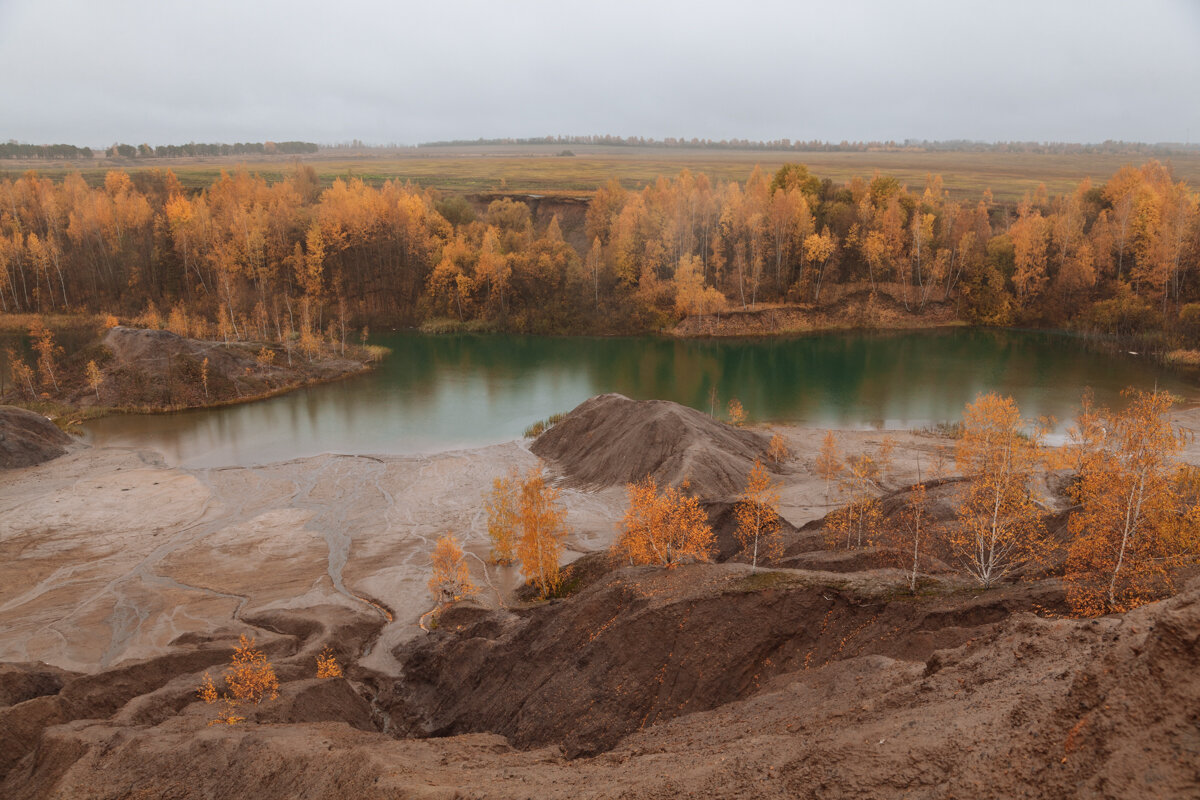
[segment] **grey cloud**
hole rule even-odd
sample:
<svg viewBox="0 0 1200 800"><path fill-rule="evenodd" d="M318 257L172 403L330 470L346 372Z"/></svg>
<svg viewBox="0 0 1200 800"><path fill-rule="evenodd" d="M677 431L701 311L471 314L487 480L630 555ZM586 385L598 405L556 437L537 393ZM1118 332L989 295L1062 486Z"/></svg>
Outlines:
<svg viewBox="0 0 1200 800"><path fill-rule="evenodd" d="M83 0L0 0L0 138L92 144L281 138L415 142L433 139L585 133L655 136L821 139L951 138L1096 141L1110 138L1161 142L1200 136L1200 4L1185 0L1131 3L1085 1L978 3L949 0L826 3L534 2L373 3L369 2L87 2Z"/></svg>

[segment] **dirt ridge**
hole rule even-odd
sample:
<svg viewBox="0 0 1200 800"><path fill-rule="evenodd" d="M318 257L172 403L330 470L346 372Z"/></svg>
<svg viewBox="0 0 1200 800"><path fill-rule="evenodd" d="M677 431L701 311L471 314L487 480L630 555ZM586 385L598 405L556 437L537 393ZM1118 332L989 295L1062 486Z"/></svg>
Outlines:
<svg viewBox="0 0 1200 800"><path fill-rule="evenodd" d="M403 666L404 680L382 688L396 731L420 737L486 732L502 734L520 748L560 744L570 757L607 751L627 735L657 721L712 708L744 698L776 675L870 653L923 663L935 650L959 645L1015 611L1062 604L1059 585L1003 590L968 599L955 595L918 602L877 589L882 574L855 577L797 570L754 571L744 564L696 564L668 570L640 566L619 570L567 601L523 614L501 611L460 622L453 617L433 635L407 643L394 653Z"/></svg>

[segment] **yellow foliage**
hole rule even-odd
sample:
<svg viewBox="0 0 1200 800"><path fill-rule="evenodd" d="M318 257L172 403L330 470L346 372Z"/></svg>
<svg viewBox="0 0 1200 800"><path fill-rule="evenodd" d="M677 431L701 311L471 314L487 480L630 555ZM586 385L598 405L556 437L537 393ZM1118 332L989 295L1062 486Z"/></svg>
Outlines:
<svg viewBox="0 0 1200 800"><path fill-rule="evenodd" d="M756 460L749 474L746 487L740 495L735 510L739 523L735 536L745 549L750 549L752 554L752 565L756 568L760 550L764 558L777 558L782 552L782 544L779 537L780 523L778 508L780 498L775 487L762 463Z"/></svg>
<svg viewBox="0 0 1200 800"><path fill-rule="evenodd" d="M880 528L877 535L877 543L890 548L890 560L904 571L909 590L915 592L921 567L931 550L931 543L935 540L933 527L928 520L926 486L922 482L911 488L899 519L892 524Z"/></svg>
<svg viewBox="0 0 1200 800"><path fill-rule="evenodd" d="M89 360L85 369L88 386L96 393L97 402L99 400L99 389L103 382L103 374L96 364L94 360Z"/></svg>
<svg viewBox="0 0 1200 800"><path fill-rule="evenodd" d="M728 304L725 295L715 288L705 284L704 268L701 260L697 255L682 257L674 275L675 287L675 311L683 315L704 315L718 313L725 310Z"/></svg>
<svg viewBox="0 0 1200 800"><path fill-rule="evenodd" d="M1125 411L1094 410L1087 395L1075 434L1080 479L1075 494L1083 508L1071 517L1069 529L1072 535L1065 575L1068 601L1076 613L1086 615L1120 612L1168 595L1173 590L1169 569L1200 547L1194 470L1176 468L1173 457L1183 446L1183 436L1175 432L1166 416L1173 402L1167 393L1126 390L1132 401Z"/></svg>
<svg viewBox="0 0 1200 800"><path fill-rule="evenodd" d="M827 516L825 526L827 545L832 548L843 546L847 549L869 545L877 538L882 522L882 512L878 499L873 497L866 497L853 501L835 510Z"/></svg>
<svg viewBox="0 0 1200 800"><path fill-rule="evenodd" d="M148 303L145 311L138 317L133 320L135 324L143 328L156 330L162 328L162 322L161 317L157 309L152 303Z"/></svg>
<svg viewBox="0 0 1200 800"><path fill-rule="evenodd" d="M43 389L47 389L52 385L57 392L58 386L55 370L55 357L61 355L63 351L54 341L52 332L41 323L40 319L36 319L30 328L29 334L33 344L34 350L38 353L37 364L39 382Z"/></svg>
<svg viewBox="0 0 1200 800"><path fill-rule="evenodd" d="M244 635L239 637L239 644L232 657L230 667L225 676L225 681L229 688L233 700L258 704L265 698L273 699L277 696L279 684L272 665L263 651L254 648L255 639L248 639Z"/></svg>
<svg viewBox="0 0 1200 800"><path fill-rule="evenodd" d="M894 436L890 435L885 435L880 443L875 460L877 466L879 471L879 476L881 483L889 477L889 473L893 462L894 452L896 445L896 440Z"/></svg>
<svg viewBox="0 0 1200 800"><path fill-rule="evenodd" d="M1048 547L1041 513L1027 487L1027 481L1040 460L1040 431L1027 432L1014 399L988 393L965 407L962 436L958 441L955 456L957 466L970 479L957 513L957 525L950 530L949 543L952 553L963 567L985 587L989 587L1023 564L1041 559Z"/></svg>
<svg viewBox="0 0 1200 800"><path fill-rule="evenodd" d="M317 677L323 679L341 677L343 676L343 672L335 656L332 652L330 648L326 645L316 658L317 668Z"/></svg>
<svg viewBox="0 0 1200 800"><path fill-rule="evenodd" d="M846 548L869 546L875 540L882 522L882 512L878 499L873 496L874 488L873 478L877 473L875 462L866 454L848 461L845 466L848 472L842 481L843 490L849 495L851 502L828 515L826 523L826 538L830 547L837 547L843 543Z"/></svg>
<svg viewBox="0 0 1200 800"><path fill-rule="evenodd" d="M33 383L34 371L24 360L23 357L11 348L6 348L6 357L9 364L11 381L14 386L24 390L30 398L36 397L36 390Z"/></svg>
<svg viewBox="0 0 1200 800"><path fill-rule="evenodd" d="M557 590L560 582L559 559L568 530L565 525L566 509L560 501L560 495L557 489L546 485L540 467L533 467L521 487L518 511L522 532L517 544L517 552L523 574L537 586L542 597L547 597Z"/></svg>
<svg viewBox="0 0 1200 800"><path fill-rule="evenodd" d="M669 567L686 558L706 561L710 559L714 543L714 534L697 499L673 487L667 487L659 494L656 481L650 476L639 482L628 484L629 507L622 522L622 529L614 550L631 564L656 564Z"/></svg>
<svg viewBox="0 0 1200 800"><path fill-rule="evenodd" d="M207 704L211 704L218 699L218 694L211 676L206 670L203 680L197 691L198 697Z"/></svg>
<svg viewBox="0 0 1200 800"><path fill-rule="evenodd" d="M318 337L309 329L306 326L301 332L299 342L299 347L301 351L310 361L320 355L321 343Z"/></svg>
<svg viewBox="0 0 1200 800"><path fill-rule="evenodd" d="M197 690L197 696L208 705L221 700L222 706L216 718L210 721L208 725L221 724L237 724L245 721L245 717L235 713L237 708L242 701L258 704L264 699L273 699L277 697L279 684L273 668L263 651L254 648L255 641L242 635L223 678L229 691L219 695L211 676L207 671Z"/></svg>
<svg viewBox="0 0 1200 800"><path fill-rule="evenodd" d="M488 517L488 534L493 544L492 559L497 564L510 564L514 561L519 519L519 494L521 483L520 477L514 467L506 477L493 479L493 489L485 506Z"/></svg>
<svg viewBox="0 0 1200 800"><path fill-rule="evenodd" d="M476 593L477 589L471 581L464 553L453 534L447 534L438 539L431 557L433 573L428 583L428 587L439 605L456 601Z"/></svg>
<svg viewBox="0 0 1200 800"><path fill-rule="evenodd" d="M167 330L181 337L185 338L189 336L190 329L188 316L181 302L170 310L167 321Z"/></svg>
<svg viewBox="0 0 1200 800"><path fill-rule="evenodd" d="M826 506L829 506L829 490L831 482L839 474L843 467L841 456L833 431L827 431L815 465L817 473L824 479L826 487L825 498Z"/></svg>
<svg viewBox="0 0 1200 800"><path fill-rule="evenodd" d="M766 455L769 460L776 464L781 464L791 458L791 454L782 435L776 432L770 440Z"/></svg>
<svg viewBox="0 0 1200 800"><path fill-rule="evenodd" d="M733 398L729 402L727 407L730 424L736 426L740 426L744 424L746 417L746 413L741 403L737 398Z"/></svg>
<svg viewBox="0 0 1200 800"><path fill-rule="evenodd" d="M237 705L236 702L226 698L223 702L217 717L212 720L207 724L210 726L219 724L236 725L245 722L246 718L236 714Z"/></svg>

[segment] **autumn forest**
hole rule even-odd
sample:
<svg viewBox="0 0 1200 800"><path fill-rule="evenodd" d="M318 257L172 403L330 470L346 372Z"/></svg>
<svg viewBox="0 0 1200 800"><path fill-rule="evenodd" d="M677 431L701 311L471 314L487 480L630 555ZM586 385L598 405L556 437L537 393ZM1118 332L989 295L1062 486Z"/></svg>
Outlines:
<svg viewBox="0 0 1200 800"><path fill-rule="evenodd" d="M684 316L778 303L821 305L855 293L894 302L916 316L937 305L967 323L1075 328L1110 335L1152 338L1166 349L1186 347L1200 329L1200 197L1161 163L1122 168L1101 185L1084 179L1073 192L1055 197L1040 189L1014 205L994 202L989 191L972 201L952 199L941 177L931 175L920 188L880 174L836 184L792 163L769 175L756 168L744 182L717 182L687 170L636 189L612 181L596 189L582 218L568 222L553 214L535 215L521 197L463 197L391 181L376 186L352 177L322 189L312 167L298 163L286 178L272 183L245 171L226 173L201 192L185 190L170 170L109 171L99 187L71 174L58 183L33 172L0 182L0 310L19 313L104 312L156 326L174 315L176 326L197 337L266 340L326 331L332 320L542 333L629 332L667 329Z"/></svg>

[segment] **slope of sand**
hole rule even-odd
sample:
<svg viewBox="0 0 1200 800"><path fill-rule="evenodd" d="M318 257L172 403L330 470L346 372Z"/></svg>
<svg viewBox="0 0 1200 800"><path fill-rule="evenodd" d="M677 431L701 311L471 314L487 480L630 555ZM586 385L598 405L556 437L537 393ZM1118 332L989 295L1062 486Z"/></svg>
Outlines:
<svg viewBox="0 0 1200 800"><path fill-rule="evenodd" d="M538 461L521 442L484 448L425 456L320 456L262 466L191 470L167 467L156 453L118 448L83 449L40 466L6 472L0 491L0 661L39 661L83 673L103 669L125 660L162 654L177 636L231 626L262 611L337 604L392 618L367 665L390 672L390 647L419 632L415 622L430 606L425 586L433 540L447 532L457 533L472 557L472 573L493 604L520 579L513 568L485 567L489 551L483 502L492 481L514 467L524 470ZM590 491L562 486L571 529L567 559L610 545L626 501L622 486ZM824 487L809 458L798 458L782 469L782 513L798 526L825 514ZM925 460L941 440L900 433L902 444L891 481L897 485L915 479L917 452ZM813 455L824 431L783 428L792 450ZM848 452L876 447L882 436L874 432L844 432L840 438Z"/></svg>
<svg viewBox="0 0 1200 800"><path fill-rule="evenodd" d="M466 541L482 584L515 580L508 569L485 577L482 562L488 555L483 497L493 478L537 462L522 445L511 443L477 450L411 457L322 456L252 468L189 470L167 468L155 453L114 448L86 449L37 467L6 472L0 490L0 661L40 661L84 673L104 669L125 660L160 655L181 635L232 626L261 611L339 604L393 619L382 635L387 646L417 633L416 620L430 606L425 585L433 539L451 530ZM576 550L602 546L609 540L621 493L585 494L566 489ZM389 647L381 647L375 667L386 669Z"/></svg>
<svg viewBox="0 0 1200 800"><path fill-rule="evenodd" d="M1092 621L1035 617L1062 606L1062 583L1052 576L984 592L935 574L933 593L915 598L898 589L899 575L859 554L823 553L819 530L800 527L827 514L824 483L813 467L825 431L780 428L795 457L777 469L790 544L777 565L755 572L745 563L592 570L582 591L566 600L531 606L513 602L514 569L488 567L483 498L494 477L537 462L521 442L423 457L322 456L252 468L168 469L154 453L114 448L80 450L41 466L9 471L0 485L0 663L0 748L0 795L15 798L205 797L452 798L883 797L1188 797L1200 795L1200 738L1197 734L1200 584L1131 614ZM211 727L214 708L196 701L195 688L205 670L221 669L239 632L254 635L275 665L282 684L279 699L245 709L246 725ZM427 607L428 554L434 538L450 529L466 541L481 603L448 611L431 635L416 623ZM573 535L567 560L611 543L626 500L620 486L588 490L559 474ZM897 489L929 474L947 440L898 432L896 458L880 489ZM315 681L313 655L328 643L346 668L347 679ZM879 432L842 432L843 452L874 451L883 437Z"/></svg>

